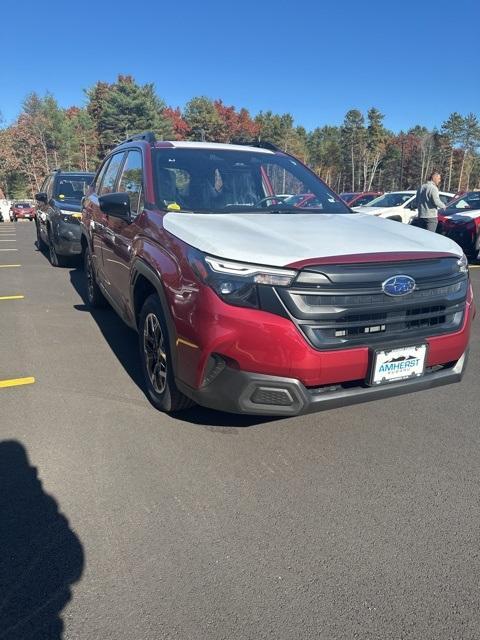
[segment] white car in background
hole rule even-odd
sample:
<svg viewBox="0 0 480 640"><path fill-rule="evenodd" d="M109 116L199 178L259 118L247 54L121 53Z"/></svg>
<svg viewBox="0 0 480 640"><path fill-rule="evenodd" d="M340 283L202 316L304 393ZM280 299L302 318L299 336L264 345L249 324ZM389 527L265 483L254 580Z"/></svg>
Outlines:
<svg viewBox="0 0 480 640"><path fill-rule="evenodd" d="M376 198L366 205L357 207L353 207L353 210L360 213L368 214L407 224L411 223L412 219L416 218L418 214L416 200L416 190L406 190L404 191L388 192ZM446 204L454 197L455 194L441 191L439 194L442 201Z"/></svg>

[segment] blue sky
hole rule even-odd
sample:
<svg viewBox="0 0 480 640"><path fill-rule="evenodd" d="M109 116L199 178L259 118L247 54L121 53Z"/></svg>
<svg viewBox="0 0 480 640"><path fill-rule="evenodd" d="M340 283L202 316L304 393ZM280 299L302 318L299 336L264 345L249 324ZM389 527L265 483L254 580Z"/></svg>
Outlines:
<svg viewBox="0 0 480 640"><path fill-rule="evenodd" d="M52 92L62 106L85 104L84 90L99 80L114 81L118 73L134 75L139 83L154 82L159 95L170 105L182 106L193 96L204 95L247 108L255 115L260 109L293 114L296 122L309 129L326 124L340 124L347 109L377 107L386 115L385 125L395 131L420 123L430 127L440 126L452 111L480 113L480 51L478 43L479 0L438 1L406 0L398 4L388 0L324 2L255 0L232 2L215 0L168 2L164 0L96 0L58 1L6 0L2 5L0 35L0 109L7 123L15 118L28 91Z"/></svg>

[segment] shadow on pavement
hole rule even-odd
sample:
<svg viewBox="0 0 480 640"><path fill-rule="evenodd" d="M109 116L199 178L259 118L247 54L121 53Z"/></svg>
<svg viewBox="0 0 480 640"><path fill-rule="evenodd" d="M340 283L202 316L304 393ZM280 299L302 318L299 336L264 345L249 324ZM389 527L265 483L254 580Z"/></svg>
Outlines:
<svg viewBox="0 0 480 640"><path fill-rule="evenodd" d="M213 430L217 429L219 432L226 433L234 428L243 428L259 426L278 420L280 418L264 416L259 416L244 414L235 414L218 411L203 407L197 405L191 408L178 413L177 417L183 421L195 425L209 427Z"/></svg>
<svg viewBox="0 0 480 640"><path fill-rule="evenodd" d="M15 441L0 441L0 640L60 640L63 636L63 622L59 615L71 598L70 586L81 578L84 564L84 555L81 543L69 526L68 520L59 512L57 504L53 498L44 492L35 467L30 466L24 446Z"/></svg>
<svg viewBox="0 0 480 640"><path fill-rule="evenodd" d="M128 327L110 307L103 309L96 309L89 307L87 303L85 278L82 268L70 270L70 279L74 288L84 301L84 305L73 305L76 310L90 313L97 324L102 334L118 360L133 381L144 393L146 401L149 401L146 390L138 352L138 343L137 334ZM260 425L276 419L263 416L240 415L221 412L196 406L190 409L174 414L177 419L196 425L211 427L248 427Z"/></svg>
<svg viewBox="0 0 480 640"><path fill-rule="evenodd" d="M81 297L85 304L73 306L78 311L89 312L95 321L105 339L118 360L135 384L146 394L144 380L138 355L137 334L127 326L113 310L108 306L104 309L96 309L88 306L87 301L85 279L83 269L77 268L70 271L70 277L73 287Z"/></svg>

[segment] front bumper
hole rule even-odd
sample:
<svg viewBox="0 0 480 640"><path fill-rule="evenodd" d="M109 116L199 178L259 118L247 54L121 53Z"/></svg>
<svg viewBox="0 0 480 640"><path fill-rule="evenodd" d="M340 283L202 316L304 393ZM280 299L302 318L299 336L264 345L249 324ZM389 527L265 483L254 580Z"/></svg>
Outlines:
<svg viewBox="0 0 480 640"><path fill-rule="evenodd" d="M332 385L319 388L307 388L297 379L273 376L232 369L228 366L218 375L216 379L204 388L194 389L177 380L177 385L183 393L202 406L233 413L278 416L293 416L375 400L433 388L461 381L467 363L468 355L467 349L457 362L450 366L437 370L433 367L420 377L374 387L369 387L363 384Z"/></svg>
<svg viewBox="0 0 480 640"><path fill-rule="evenodd" d="M56 252L60 255L70 256L79 254L82 252L81 241L81 229L80 224L64 222L60 222L56 231L55 246Z"/></svg>

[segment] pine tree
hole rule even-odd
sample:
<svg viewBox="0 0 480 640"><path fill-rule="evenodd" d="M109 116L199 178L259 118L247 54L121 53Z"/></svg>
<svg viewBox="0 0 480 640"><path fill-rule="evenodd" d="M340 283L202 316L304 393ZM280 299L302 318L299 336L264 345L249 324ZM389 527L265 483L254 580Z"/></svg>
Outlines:
<svg viewBox="0 0 480 640"><path fill-rule="evenodd" d="M365 135L364 118L361 112L355 109L351 109L345 116L342 128L342 142L346 161L349 162L351 170L351 190L355 192L357 185L359 171L356 175L356 168L363 160L365 149Z"/></svg>
<svg viewBox="0 0 480 640"><path fill-rule="evenodd" d="M450 146L450 150L448 170L448 178L447 191L451 190L452 177L454 150L455 145L460 141L460 137L463 127L463 117L457 111L450 114L448 119L442 123L441 130L447 136Z"/></svg>
<svg viewBox="0 0 480 640"><path fill-rule="evenodd" d="M192 99L187 103L184 113L184 118L190 129L190 139L200 141L221 141L225 133L225 129L213 101L206 97L200 96Z"/></svg>
<svg viewBox="0 0 480 640"><path fill-rule="evenodd" d="M138 85L132 76L120 76L114 85L106 85L100 82L87 92L90 102L87 108L89 114L94 120L99 138L101 150L105 151L134 134L147 130L153 130L160 139L172 137L173 132L170 119L164 117L165 104L155 93L153 84Z"/></svg>

